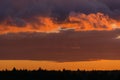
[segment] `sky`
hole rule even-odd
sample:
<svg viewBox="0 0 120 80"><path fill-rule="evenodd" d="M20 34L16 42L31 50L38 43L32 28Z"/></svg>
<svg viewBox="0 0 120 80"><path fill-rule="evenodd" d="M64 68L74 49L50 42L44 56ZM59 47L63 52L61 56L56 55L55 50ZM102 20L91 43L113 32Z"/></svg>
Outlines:
<svg viewBox="0 0 120 80"><path fill-rule="evenodd" d="M39 61L42 65L41 61L49 61L58 62L66 64L66 62L72 62L71 64L75 64L73 62L75 62L94 61L98 60L98 64L100 59L101 60L110 60L111 64L113 64L112 60L113 61L119 61L120 59L120 48L119 50L120 42L120 1L118 0L0 0L0 61L6 60L7 62L12 60L16 61L19 60L23 62L22 60Z"/></svg>
<svg viewBox="0 0 120 80"><path fill-rule="evenodd" d="M0 60L0 70L6 70L6 69L8 70L12 70L14 66L17 70L23 69L32 70L44 69L45 70L64 70L62 69L69 70L73 70L75 71L79 69L80 70L90 71L93 70L120 70L120 60L114 60L116 61L112 60L106 60L90 61L84 61L68 62L63 62L47 61L41 61L25 60Z"/></svg>

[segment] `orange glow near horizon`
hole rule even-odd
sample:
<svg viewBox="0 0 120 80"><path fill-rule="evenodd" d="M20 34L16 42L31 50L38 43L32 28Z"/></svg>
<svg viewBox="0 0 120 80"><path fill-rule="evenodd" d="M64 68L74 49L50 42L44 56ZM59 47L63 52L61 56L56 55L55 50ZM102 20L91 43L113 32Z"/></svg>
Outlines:
<svg viewBox="0 0 120 80"><path fill-rule="evenodd" d="M88 61L72 62L61 62L45 61L40 61L24 60L0 60L0 70L6 70L4 69L12 70L14 66L15 67L18 69L24 69L33 70L37 70L39 68L50 70L61 70L65 68L67 70L78 70L76 69L85 70L120 70L120 60L104 60L92 61Z"/></svg>
<svg viewBox="0 0 120 80"><path fill-rule="evenodd" d="M33 24L33 25L30 23L26 23L26 26L20 27L16 26L15 24L10 26L11 25L4 25L7 24L7 21L5 21L1 24L0 25L0 34L12 33L27 32L46 32L48 33L53 32L57 32L57 33L62 29L74 29L76 31L84 31L99 30L97 31L104 30L108 30L106 31L117 29L115 28L120 28L120 21L113 19L108 16L101 13L91 14L88 15L84 14L76 13L72 13L69 15L69 19L67 20L70 20L62 23L58 23L60 24L54 22L50 17L39 17L39 24Z"/></svg>

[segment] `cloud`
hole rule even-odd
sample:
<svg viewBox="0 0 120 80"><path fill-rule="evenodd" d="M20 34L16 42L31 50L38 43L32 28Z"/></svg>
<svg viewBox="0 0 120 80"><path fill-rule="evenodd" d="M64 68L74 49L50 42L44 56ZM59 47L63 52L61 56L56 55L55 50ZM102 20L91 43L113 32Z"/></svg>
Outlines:
<svg viewBox="0 0 120 80"><path fill-rule="evenodd" d="M53 33L58 33L62 30L67 30L72 29L76 31L91 31L93 30L100 31L104 30L109 31L113 30L118 29L120 28L120 21L113 19L108 16L104 14L100 13L93 14L93 13L87 15L82 13L78 13L72 12L69 16L68 21L62 22L63 23L59 23L53 22L55 21L48 17L43 17L36 20L32 20L38 23L36 24L28 24L24 27L17 27L15 24L14 26L0 25L0 32L1 30L0 34L14 33L25 32L30 32L30 33L34 32L38 32ZM24 25L23 23L22 25Z"/></svg>
<svg viewBox="0 0 120 80"><path fill-rule="evenodd" d="M63 0L0 0L0 59L17 59L26 60L24 59L31 60L43 60L64 61L77 61L86 60L107 59L120 59L120 52L119 48L120 40L115 38L119 35L119 31L120 23L119 19L120 15L120 7L119 5L120 1L118 0L85 0L69 0L71 1ZM55 32L53 33L41 33L43 32Z"/></svg>
<svg viewBox="0 0 120 80"><path fill-rule="evenodd" d="M116 39L120 39L120 36L117 36Z"/></svg>
<svg viewBox="0 0 120 80"><path fill-rule="evenodd" d="M62 31L61 33L48 33L50 34L44 33L27 33L9 34L5 35L5 34L0 36L0 58L1 60L5 59L18 60L42 60L61 61L73 61L90 60L107 59L111 59L115 60L116 59L120 59L120 51L119 46L120 42L119 39L115 39L117 38L115 37L119 35L119 30L107 31L89 31L77 32L70 30L66 31Z"/></svg>
<svg viewBox="0 0 120 80"><path fill-rule="evenodd" d="M117 18L119 17L120 9L119 5L120 1L118 0L112 1L114 0L90 0L92 1L86 0L72 0L68 1L64 0L16 0L0 0L0 21L2 25L4 21L8 22L4 24L11 25L17 25L18 27L20 26L24 26L28 23L37 24L38 20L37 18L41 16L48 16L52 18L55 21L59 22L67 20L68 17L71 12L76 12L83 13L87 14L100 12L108 15L113 18Z"/></svg>

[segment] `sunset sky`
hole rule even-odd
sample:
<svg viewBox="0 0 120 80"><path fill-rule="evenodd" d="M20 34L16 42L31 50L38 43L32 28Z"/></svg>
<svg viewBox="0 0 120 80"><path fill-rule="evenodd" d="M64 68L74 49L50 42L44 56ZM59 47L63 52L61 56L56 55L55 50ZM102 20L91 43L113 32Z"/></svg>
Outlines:
<svg viewBox="0 0 120 80"><path fill-rule="evenodd" d="M65 68L67 69L74 70L79 68L83 70L91 70L95 69L100 70L107 70L120 69L120 0L0 0L0 66L0 70L5 69L12 69L12 67L22 68L29 69L38 69L40 66L44 69L50 69L57 70Z"/></svg>

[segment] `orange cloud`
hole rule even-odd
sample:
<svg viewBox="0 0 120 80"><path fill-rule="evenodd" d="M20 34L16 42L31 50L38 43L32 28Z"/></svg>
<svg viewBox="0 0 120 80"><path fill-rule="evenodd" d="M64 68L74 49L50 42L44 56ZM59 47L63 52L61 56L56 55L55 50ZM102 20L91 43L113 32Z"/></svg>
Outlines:
<svg viewBox="0 0 120 80"><path fill-rule="evenodd" d="M70 14L68 20L67 20L64 22L58 23L54 21L54 20L49 17L39 17L38 19L40 24L36 24L38 23L34 24L28 23L23 27L20 27L13 24L11 25L5 25L9 22L7 20L5 21L1 24L0 25L0 34L11 33L27 32L48 32L46 33L55 32L60 32L60 30L71 29L75 30L76 31L84 31L99 30L97 31L104 30L113 30L117 28L120 28L120 21L113 19L108 16L101 13L91 14L85 15L87 14L78 13L74 13L74 12Z"/></svg>

